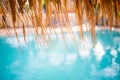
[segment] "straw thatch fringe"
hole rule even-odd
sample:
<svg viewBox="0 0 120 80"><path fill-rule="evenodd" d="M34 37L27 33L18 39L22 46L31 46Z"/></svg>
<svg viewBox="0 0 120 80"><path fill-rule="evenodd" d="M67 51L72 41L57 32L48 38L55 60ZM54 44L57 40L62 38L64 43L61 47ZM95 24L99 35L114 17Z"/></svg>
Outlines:
<svg viewBox="0 0 120 80"><path fill-rule="evenodd" d="M12 22L16 37L19 42L17 31L16 30L17 26L17 22L19 18L15 18L18 17L15 15L20 14L22 14L21 18L22 22L23 26L22 25L24 37L25 39L26 35L25 27L27 27L25 21L25 14L29 15L29 20L30 18L31 22L35 29L36 35L37 37L39 32L40 32L43 39L44 42L48 42L46 40L45 31L46 33L49 26L49 30L52 31L51 29L53 29L56 34L56 29L59 25L62 34L64 34L63 30L63 26L67 28L68 31L72 34L73 38L73 40L75 40L72 29L70 24L71 22L69 14L72 13L74 13L76 17L77 24L79 29L82 40L84 39L83 28L82 23L83 25L83 19L87 20L87 22L90 26L89 27L92 37L92 39L95 43L95 28L96 24L99 25L103 24L105 26L103 27L109 26L110 30L115 26L116 27L120 27L120 0L72 0L70 1L73 1L74 5L70 5L74 7L71 13L68 9L69 7L68 5L70 0L0 0L0 15L6 17L5 14L9 14L11 11ZM24 7L27 5L28 6L28 10ZM43 1L45 2L44 7L43 5ZM2 19L2 17L1 18L4 22L5 23L5 20ZM40 31L39 30L38 28L40 28ZM101 23L102 22L104 23Z"/></svg>

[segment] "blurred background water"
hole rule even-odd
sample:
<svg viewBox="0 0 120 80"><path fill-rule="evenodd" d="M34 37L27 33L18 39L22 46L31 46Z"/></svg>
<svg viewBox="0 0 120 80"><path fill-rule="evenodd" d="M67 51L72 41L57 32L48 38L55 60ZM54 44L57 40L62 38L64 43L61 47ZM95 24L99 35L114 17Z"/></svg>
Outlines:
<svg viewBox="0 0 120 80"><path fill-rule="evenodd" d="M55 34L51 34L49 39L48 41L48 45L41 44L43 43L36 44L34 37L32 35L28 35L27 38L27 44L25 44L23 36L19 36L20 43L19 45L15 37L0 37L0 80L120 80L120 33L116 31L114 31L110 32L109 30L101 31L103 30L99 30L97 31L96 32L96 44L94 48L91 38L90 33L91 32L85 32L84 37L84 41L81 41L79 37L79 33L75 32L74 34L76 39L75 43L71 38L70 33L64 33L65 42L63 41L61 33L60 35L59 33L57 38ZM40 38L40 41L42 41L42 38ZM40 47L38 49L37 45L38 46Z"/></svg>

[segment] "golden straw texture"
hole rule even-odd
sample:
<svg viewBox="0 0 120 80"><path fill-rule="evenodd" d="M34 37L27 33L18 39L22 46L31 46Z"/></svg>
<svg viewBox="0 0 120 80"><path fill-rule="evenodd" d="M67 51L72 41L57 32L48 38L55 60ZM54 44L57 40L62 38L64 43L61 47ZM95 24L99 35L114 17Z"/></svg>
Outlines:
<svg viewBox="0 0 120 80"><path fill-rule="evenodd" d="M115 27L119 28L120 26L120 0L1 0L0 2L0 17L3 23L4 22L5 24L5 19L10 18L5 15L6 14L7 14L11 15L13 27L15 34L19 42L18 35L16 29L17 28L18 28L18 23L15 21L21 22L22 26L19 26L19 27L23 28L23 34L26 42L26 33L25 29L28 28L27 24L28 20L31 24L30 26L34 28L37 39L38 39L39 32L44 42L48 42L46 40L46 33L52 32L53 31L56 35L57 29L59 29L63 36L63 40L64 38L64 31L65 29L69 32L71 33L71 37L72 37L74 41L75 39L72 28L74 26L70 24L74 21L76 22L76 25L80 34L81 39L84 40L84 36L83 29L84 28L83 24L89 24L88 28L91 33L93 42L95 42L96 34L96 25L101 26L104 28L108 27L111 31L113 27ZM75 15L75 16L72 22L71 16L72 16ZM1 16L6 17L4 20ZM74 5L69 5L70 3L70 2ZM72 9L68 8L72 6ZM19 15L19 19L18 17L17 15ZM6 23L6 25L10 25L8 24ZM27 16L27 20L26 18ZM50 40L50 37L49 38Z"/></svg>

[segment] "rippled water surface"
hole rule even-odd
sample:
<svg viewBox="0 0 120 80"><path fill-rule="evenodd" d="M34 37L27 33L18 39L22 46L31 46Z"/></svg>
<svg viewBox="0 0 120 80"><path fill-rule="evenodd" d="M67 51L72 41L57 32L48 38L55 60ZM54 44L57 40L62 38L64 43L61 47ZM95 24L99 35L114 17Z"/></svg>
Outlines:
<svg viewBox="0 0 120 80"><path fill-rule="evenodd" d="M79 37L79 33L74 33L76 39L75 43L71 38L70 33L66 33L64 34L65 44L60 33L57 37L56 39L56 35L51 34L49 39L48 41L48 45L46 46L40 43L35 44L35 40L33 36L27 36L27 45L25 44L24 39L22 36L19 37L20 43L19 45L15 37L0 37L0 80L120 80L120 33L119 33L115 31L111 32L107 30L103 32L104 31L99 30L96 34L97 37L96 42L95 48L93 48L91 37L89 32L85 32L84 42L81 41ZM40 38L40 42L41 40L43 38ZM37 46L39 46L39 50L38 48Z"/></svg>

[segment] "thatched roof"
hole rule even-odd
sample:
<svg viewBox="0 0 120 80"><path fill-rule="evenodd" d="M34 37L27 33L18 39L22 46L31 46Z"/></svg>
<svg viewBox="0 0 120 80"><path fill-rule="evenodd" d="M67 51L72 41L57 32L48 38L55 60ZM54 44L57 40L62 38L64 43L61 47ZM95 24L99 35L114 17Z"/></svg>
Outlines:
<svg viewBox="0 0 120 80"><path fill-rule="evenodd" d="M39 31L43 37L45 36L46 29L48 29L48 27L50 31L52 29L55 31L58 26L62 34L63 34L63 27L64 27L70 32L72 32L70 16L69 14L71 13L75 15L76 22L82 39L84 38L83 30L83 26L82 26L84 22L83 23L84 18L89 25L90 26L87 26L91 32L92 38L94 42L95 38L95 29L96 23L99 27L101 24L102 23L104 27L109 26L110 29L112 29L112 27L120 27L120 0L0 0L0 17L4 27L5 25L7 29L9 24L7 21L7 19L11 17L6 16L8 15L12 17L11 18L12 27L14 30L16 37L18 37L18 34L16 30L18 24L20 23L21 27L23 30L24 37L26 37L26 32L25 28L28 27L27 24L27 22L31 22L31 23L33 26L34 27L36 36L38 36ZM72 5L68 4L71 2ZM71 7L72 9L69 8Z"/></svg>

